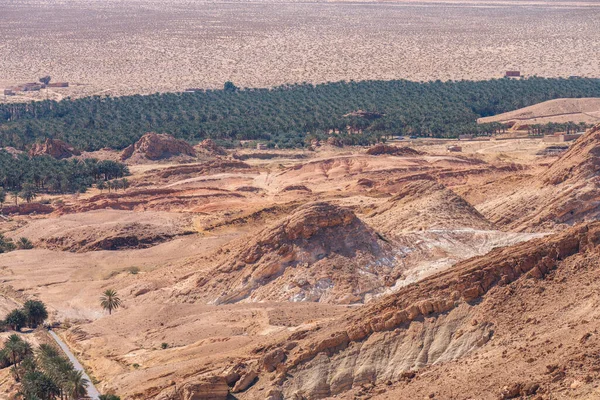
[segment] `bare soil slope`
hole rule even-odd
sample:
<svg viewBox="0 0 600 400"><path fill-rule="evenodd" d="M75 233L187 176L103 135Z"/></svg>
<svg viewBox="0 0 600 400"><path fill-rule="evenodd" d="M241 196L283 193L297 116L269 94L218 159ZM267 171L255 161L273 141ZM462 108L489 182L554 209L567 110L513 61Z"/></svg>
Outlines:
<svg viewBox="0 0 600 400"><path fill-rule="evenodd" d="M193 233L192 222L190 217L181 214L151 211L139 212L112 210L97 210L74 214L69 214L47 219L38 219L15 231L8 235L15 238L25 237L33 241L34 245L46 248L81 252L97 250L114 250L126 248L142 248L173 239L178 236Z"/></svg>
<svg viewBox="0 0 600 400"><path fill-rule="evenodd" d="M557 99L544 102L517 110L489 117L481 118L477 121L481 123L502 122L500 123L538 124L573 122L578 123L583 122L587 124L592 124L600 122L600 98L568 98L566 99Z"/></svg>
<svg viewBox="0 0 600 400"><path fill-rule="evenodd" d="M253 301L275 300L284 301L321 301L333 303L347 303L361 301L366 293L386 287L386 282L395 283L394 272L395 262L389 244L380 239L374 231L357 218L352 211L324 202L302 205L290 215L259 232L249 241L245 239L228 247L225 252L231 254L225 263L199 277L193 277L195 291L216 304L233 303L247 299Z"/></svg>
<svg viewBox="0 0 600 400"><path fill-rule="evenodd" d="M571 225L578 222L597 218L599 210L598 203L600 196L598 177L600 158L599 142L600 138L600 125L596 125L574 143L569 150L558 159L546 170L534 175L523 181L504 197L493 199L486 203L478 206L479 210L494 223L518 230L535 230L546 229L562 225Z"/></svg>

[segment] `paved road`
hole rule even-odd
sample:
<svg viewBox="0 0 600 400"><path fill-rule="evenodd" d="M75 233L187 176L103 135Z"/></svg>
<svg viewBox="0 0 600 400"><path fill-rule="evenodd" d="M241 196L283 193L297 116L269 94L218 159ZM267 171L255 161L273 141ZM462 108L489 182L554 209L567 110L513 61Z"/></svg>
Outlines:
<svg viewBox="0 0 600 400"><path fill-rule="evenodd" d="M89 399L99 400L100 393L98 391L95 387L90 378L86 373L83 367L68 347L59 337L56 333L49 329L49 333L67 356L74 366L75 369L83 372L84 378L88 380L89 382L87 389Z"/></svg>

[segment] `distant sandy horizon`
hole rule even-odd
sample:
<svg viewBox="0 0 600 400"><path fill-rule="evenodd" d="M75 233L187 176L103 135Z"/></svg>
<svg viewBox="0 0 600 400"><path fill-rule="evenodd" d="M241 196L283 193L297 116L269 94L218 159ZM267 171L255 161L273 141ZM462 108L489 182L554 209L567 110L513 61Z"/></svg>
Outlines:
<svg viewBox="0 0 600 400"><path fill-rule="evenodd" d="M587 1L495 0L414 0L375 2L334 1L328 2L295 2L261 1L228 3L140 0L125 3L116 1L74 0L55 3L27 0L0 0L0 38L0 88L37 80L40 76L49 75L56 81L69 81L72 87L13 97L9 101L101 95L118 95L181 91L187 88L220 88L228 79L241 87L271 87L289 83L319 83L344 80L379 80L406 79L415 81L501 78L507 70L520 70L525 76L566 77L573 76L600 77L600 4Z"/></svg>

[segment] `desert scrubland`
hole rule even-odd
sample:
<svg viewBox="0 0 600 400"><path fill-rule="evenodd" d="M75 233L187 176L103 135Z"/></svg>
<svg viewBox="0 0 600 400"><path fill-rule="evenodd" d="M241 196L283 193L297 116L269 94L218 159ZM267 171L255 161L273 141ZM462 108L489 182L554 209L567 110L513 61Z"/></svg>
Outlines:
<svg viewBox="0 0 600 400"><path fill-rule="evenodd" d="M243 87L266 87L295 82L320 82L344 80L390 79L431 80L499 78L508 70L520 70L526 76L598 76L600 72L598 30L600 7L596 1L448 1L439 3L407 1L389 2L230 2L140 1L126 2L85 0L58 2L20 0L2 2L0 17L0 87L38 80L39 76L50 75L56 81L69 81L69 89L55 89L9 98L5 101L92 95L116 95L183 90L187 88L220 88L228 79Z"/></svg>

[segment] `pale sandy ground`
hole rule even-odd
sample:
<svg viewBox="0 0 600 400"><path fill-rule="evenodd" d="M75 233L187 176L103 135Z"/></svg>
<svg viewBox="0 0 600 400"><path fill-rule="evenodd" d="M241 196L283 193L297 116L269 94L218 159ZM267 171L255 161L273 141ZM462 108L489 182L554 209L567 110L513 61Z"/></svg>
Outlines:
<svg viewBox="0 0 600 400"><path fill-rule="evenodd" d="M316 82L373 79L485 79L502 76L506 70L517 69L529 76L600 76L598 26L600 3L587 1L447 1L439 5L412 1L360 3L348 2L185 2L181 0L124 2L89 0L54 2L0 0L0 87L34 80L47 73L56 81L70 81L70 89L56 89L6 99L12 101L98 94L116 95L180 90L190 87L219 88L228 79L243 87L269 86L292 82Z"/></svg>
<svg viewBox="0 0 600 400"><path fill-rule="evenodd" d="M478 119L478 123L502 122L503 123L512 121L521 123L544 124L552 122L557 123L563 123L571 121L576 123L583 122L587 124L594 124L600 122L600 98L573 98L571 99L556 99L520 109L488 117Z"/></svg>

